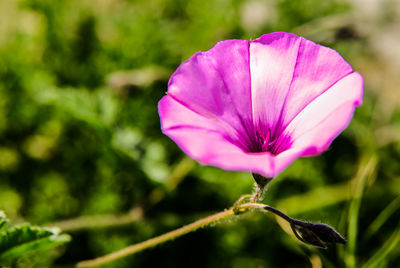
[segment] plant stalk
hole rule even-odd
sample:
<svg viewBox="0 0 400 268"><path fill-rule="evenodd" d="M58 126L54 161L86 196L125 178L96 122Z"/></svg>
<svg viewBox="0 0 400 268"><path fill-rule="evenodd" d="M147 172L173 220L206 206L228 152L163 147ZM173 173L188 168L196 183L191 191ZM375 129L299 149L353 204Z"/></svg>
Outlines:
<svg viewBox="0 0 400 268"><path fill-rule="evenodd" d="M101 265L109 263L122 258L155 246L163 243L170 240L174 239L201 228L213 223L217 222L235 215L233 208L216 214L215 214L187 225L180 228L164 234L139 243L125 248L121 250L112 253L95 259L90 260L82 261L77 264L77 267L92 267Z"/></svg>
<svg viewBox="0 0 400 268"><path fill-rule="evenodd" d="M246 200L250 200L254 197L250 195L246 195L239 198L232 208L204 218L182 227L164 234L130 246L115 252L95 259L82 261L77 264L76 267L92 267L107 264L114 261L136 253L174 239L194 231L211 224L221 221L221 220L245 213L253 209L257 209L271 212L289 222L290 223L295 234L298 239L306 243L311 243L308 241L304 240L304 238L299 236L293 228L295 225L305 227L313 226L313 224L297 220L292 218L280 211L274 208L264 204L252 202L244 203ZM320 240L321 244L317 244L317 246L325 246ZM325 226L324 228L333 229L332 228ZM337 241L327 241L330 242L339 242Z"/></svg>

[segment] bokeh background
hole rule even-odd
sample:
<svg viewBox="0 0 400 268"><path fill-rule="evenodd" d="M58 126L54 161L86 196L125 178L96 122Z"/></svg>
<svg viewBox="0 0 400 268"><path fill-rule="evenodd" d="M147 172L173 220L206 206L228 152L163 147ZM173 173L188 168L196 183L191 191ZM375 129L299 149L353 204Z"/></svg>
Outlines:
<svg viewBox="0 0 400 268"><path fill-rule="evenodd" d="M332 1L310 0L214 0L62 0L0 0L0 207L14 223L28 222L41 226L57 226L74 238L67 246L19 263L19 267L66 267L79 261L103 255L173 229L215 212L230 207L237 198L252 191L253 181L249 173L232 172L201 166L185 156L176 145L160 132L157 102L166 93L168 77L178 65L199 50L208 50L218 41L232 38L253 39L271 31L290 31L337 50L365 79L364 106L357 108L352 124L333 143L328 151L317 157L299 159L271 183L263 201L299 219L328 223L338 229L349 240L347 245L332 246L325 250L305 246L286 233L288 226L270 215L256 211L196 232L114 263L116 267L400 267L400 29L400 0L338 0Z"/></svg>

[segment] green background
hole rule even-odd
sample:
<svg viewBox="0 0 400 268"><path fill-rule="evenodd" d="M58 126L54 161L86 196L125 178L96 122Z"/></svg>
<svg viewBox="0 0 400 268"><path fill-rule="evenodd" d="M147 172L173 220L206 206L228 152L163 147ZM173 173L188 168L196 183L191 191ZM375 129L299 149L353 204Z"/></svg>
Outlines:
<svg viewBox="0 0 400 268"><path fill-rule="evenodd" d="M97 257L160 234L231 206L237 198L252 191L253 181L249 173L232 172L201 166L188 158L160 130L157 103L166 92L168 78L180 63L199 50L208 50L218 41L231 38L254 39L265 33L276 31L290 31L337 50L365 79L364 105L358 108L350 125L332 144L329 150L317 157L299 159L272 182L263 201L299 219L328 223L348 238L348 245L332 245L326 250L305 246L284 231L288 227L267 213L253 212L193 233L114 263L115 267L360 267L396 267L400 265L400 182L400 70L400 10L398 1L362 1L278 0L272 1L212 0L148 0L144 1L112 0L1 0L0 5L0 207L14 223L28 222L40 226L58 226L74 238L69 244L40 256L31 256L17 263L21 267L58 267L67 267L81 260Z"/></svg>

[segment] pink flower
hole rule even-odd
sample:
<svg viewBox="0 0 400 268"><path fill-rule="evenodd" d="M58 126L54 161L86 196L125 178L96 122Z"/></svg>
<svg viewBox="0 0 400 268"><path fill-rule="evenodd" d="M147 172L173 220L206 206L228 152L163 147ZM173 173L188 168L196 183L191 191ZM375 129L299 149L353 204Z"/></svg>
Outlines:
<svg viewBox="0 0 400 268"><path fill-rule="evenodd" d="M170 78L167 95L161 99L158 106L163 133L170 137L188 155L203 164L216 166L228 170L248 171L268 177L274 177L299 157L318 155L328 148L333 139L346 128L352 117L355 107L362 104L363 80L361 75L353 71L350 65L335 51L290 33L278 32L264 35L254 41L240 40L228 40L217 43L213 48L205 52L198 52L180 66Z"/></svg>

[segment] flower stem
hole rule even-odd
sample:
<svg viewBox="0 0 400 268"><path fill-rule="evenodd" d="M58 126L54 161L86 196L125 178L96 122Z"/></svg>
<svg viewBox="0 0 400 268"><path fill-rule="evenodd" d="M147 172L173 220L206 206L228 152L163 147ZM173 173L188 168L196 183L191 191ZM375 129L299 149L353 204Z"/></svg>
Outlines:
<svg viewBox="0 0 400 268"><path fill-rule="evenodd" d="M184 235L188 233L213 223L217 222L226 218L236 215L232 207L231 209L215 214L187 225L175 230L131 246L125 248L121 250L115 252L95 259L83 261L78 263L76 267L92 267L109 263L116 260L127 256L144 250Z"/></svg>
<svg viewBox="0 0 400 268"><path fill-rule="evenodd" d="M164 234L125 248L107 255L91 260L82 261L77 264L77 267L92 267L107 264L114 261L136 253L182 236L188 233L230 217L247 212L251 209L267 210L276 214L287 220L291 218L279 211L263 204L257 203L247 203L241 204L242 201L249 199L250 195L245 195L238 200L233 207L227 210L210 216Z"/></svg>
<svg viewBox="0 0 400 268"><path fill-rule="evenodd" d="M232 208L199 220L177 229L164 234L130 246L115 252L95 259L82 261L77 264L77 267L92 267L106 264L144 250L174 239L194 231L211 224L233 216L245 213L253 209L257 209L271 212L289 222L296 237L303 242L322 247L325 246L319 236L323 235L322 240L326 242L334 242L345 243L345 240L335 231L329 226L321 224L316 224L300 221L292 218L280 211L274 208L264 204L252 202L253 195L245 195L238 199ZM247 203L242 203L247 200L251 200ZM301 232L300 235L296 232ZM327 238L326 234L330 235ZM315 234L316 231L318 235Z"/></svg>

